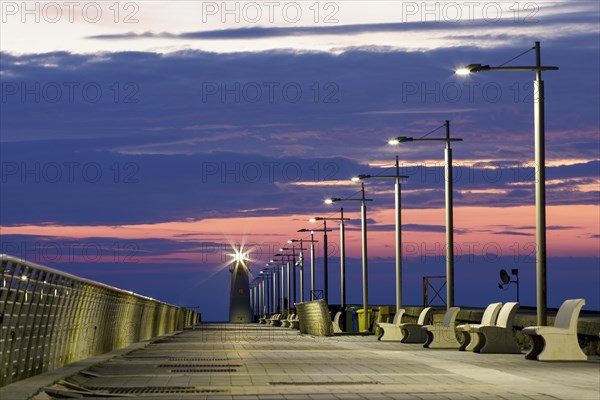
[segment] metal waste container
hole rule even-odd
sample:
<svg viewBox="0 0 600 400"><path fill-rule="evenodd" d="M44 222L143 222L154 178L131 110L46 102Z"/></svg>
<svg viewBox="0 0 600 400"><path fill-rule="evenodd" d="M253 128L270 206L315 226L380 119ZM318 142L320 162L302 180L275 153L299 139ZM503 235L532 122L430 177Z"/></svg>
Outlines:
<svg viewBox="0 0 600 400"><path fill-rule="evenodd" d="M358 320L358 328L359 332L362 332L368 329L371 325L372 321L373 311L372 309L368 309L368 325L365 329L364 322L364 309L359 309L357 310Z"/></svg>

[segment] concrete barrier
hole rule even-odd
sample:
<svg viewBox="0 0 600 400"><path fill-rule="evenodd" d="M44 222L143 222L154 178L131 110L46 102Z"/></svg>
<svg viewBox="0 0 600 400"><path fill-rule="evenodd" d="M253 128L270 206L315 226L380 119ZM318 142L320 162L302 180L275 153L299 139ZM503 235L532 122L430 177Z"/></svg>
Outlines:
<svg viewBox="0 0 600 400"><path fill-rule="evenodd" d="M7 255L0 255L1 266L0 275L0 387L45 372L58 368L73 362L128 346L133 343L174 332L199 322L199 313L164 303L150 298L85 279Z"/></svg>

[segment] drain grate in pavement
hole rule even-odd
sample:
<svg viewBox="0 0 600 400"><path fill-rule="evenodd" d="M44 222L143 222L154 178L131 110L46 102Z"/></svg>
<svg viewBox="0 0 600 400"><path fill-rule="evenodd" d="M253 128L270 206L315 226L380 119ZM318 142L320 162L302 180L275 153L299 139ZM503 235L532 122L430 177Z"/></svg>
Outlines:
<svg viewBox="0 0 600 400"><path fill-rule="evenodd" d="M168 359L168 361L173 362L178 362L176 361L183 362L189 362L200 361L198 362L207 361L229 361L229 359L227 358L208 358L188 357L172 357Z"/></svg>
<svg viewBox="0 0 600 400"><path fill-rule="evenodd" d="M269 385L314 385L318 386L327 385L337 385L335 386L344 385L361 385L380 384L380 382L374 381L342 381L320 382L300 382L283 381L279 382L269 382Z"/></svg>
<svg viewBox="0 0 600 400"><path fill-rule="evenodd" d="M171 369L170 372L177 373L210 373L231 372L238 372L238 370L234 368L190 368L188 369L184 368L174 368L176 369Z"/></svg>
<svg viewBox="0 0 600 400"><path fill-rule="evenodd" d="M189 394L212 393L226 393L228 390L220 389L201 389L194 387L179 387L173 386L175 387L86 387L86 388L95 392L101 392L113 394Z"/></svg>
<svg viewBox="0 0 600 400"><path fill-rule="evenodd" d="M133 359L164 359L168 358L168 356L154 355L123 355L125 356L121 356L118 358Z"/></svg>
<svg viewBox="0 0 600 400"><path fill-rule="evenodd" d="M238 368L242 365L226 364L161 364L157 366L160 368L210 368L208 369L215 368Z"/></svg>

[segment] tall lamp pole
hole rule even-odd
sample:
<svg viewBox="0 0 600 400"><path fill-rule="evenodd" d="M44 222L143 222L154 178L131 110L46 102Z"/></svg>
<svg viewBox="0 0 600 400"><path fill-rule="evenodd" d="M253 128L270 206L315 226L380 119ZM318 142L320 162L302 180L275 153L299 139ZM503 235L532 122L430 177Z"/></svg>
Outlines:
<svg viewBox="0 0 600 400"><path fill-rule="evenodd" d="M462 139L454 138L450 138L450 123L447 119L443 125L445 128L445 138L425 138L399 137L388 142L393 145L406 142L445 142L445 203L446 225L446 304L448 309L454 306L454 253L453 224L453 193L452 170L452 150L450 144L451 142L462 141Z"/></svg>
<svg viewBox="0 0 600 400"><path fill-rule="evenodd" d="M400 174L399 159L396 155L395 168L395 175L373 175L363 174L351 179L357 181L373 178L391 178L395 179L395 231L396 253L396 312L397 314L402 307L402 242L401 207L401 179L409 177Z"/></svg>
<svg viewBox="0 0 600 400"><path fill-rule="evenodd" d="M324 232L324 263L325 271L327 268L327 232L331 232L331 229L323 228L325 229L301 229L297 232L311 232L311 301L314 301L315 273L314 262L315 258L314 245L315 242L319 242L313 239L314 232ZM327 287L326 285L324 291L324 297L326 300ZM324 276L327 276L326 272Z"/></svg>
<svg viewBox="0 0 600 400"><path fill-rule="evenodd" d="M300 243L299 254L299 262L300 270L299 268L300 292L300 302L304 302L304 273L303 269L304 265L304 261L303 250L305 250L303 247L303 239L292 239L287 242L291 244L296 243Z"/></svg>
<svg viewBox="0 0 600 400"><path fill-rule="evenodd" d="M268 262L270 263L266 263L266 266L271 273L272 271L272 306L271 310L273 314L277 312L278 308L277 303L278 295L277 297L278 292L277 273L277 264L273 261Z"/></svg>
<svg viewBox="0 0 600 400"><path fill-rule="evenodd" d="M344 308L346 304L346 289L345 256L345 226L344 221L349 220L349 218L344 218L343 208L340 209L341 217L317 217L310 219L310 223L311 222L323 221L325 227L326 221L340 221L340 269L341 291L341 308Z"/></svg>
<svg viewBox="0 0 600 400"><path fill-rule="evenodd" d="M310 272L311 276L310 283L310 301L314 300L315 275L314 273L315 267L315 250L314 243L319 242L314 239L314 230L308 229L301 229L296 232L310 232L311 240L304 239L305 242L311 242L310 249Z"/></svg>
<svg viewBox="0 0 600 400"><path fill-rule="evenodd" d="M286 283L288 299L286 310L287 310L287 315L290 315L291 305L292 301L291 282L290 256L292 255L288 254L280 254L282 253L278 254L278 255L287 257L286 258L286 274L287 278ZM284 251L283 247L280 251Z"/></svg>
<svg viewBox="0 0 600 400"><path fill-rule="evenodd" d="M281 314L283 314L286 309L289 315L290 305L289 298L288 303L286 308L285 301L285 264L286 264L283 258L286 254L275 254L274 257L282 257L277 260L271 260L271 262L278 262L281 266ZM289 289L290 289L288 284L288 297L290 296ZM289 283L289 275L287 280Z"/></svg>
<svg viewBox="0 0 600 400"><path fill-rule="evenodd" d="M536 64L532 66L506 66L490 67L489 65L471 64L458 69L456 73L460 75L466 75L473 72L488 71L535 71L535 79L533 83L534 110L535 178L536 241L536 292L537 314L537 325L542 326L547 326L547 287L546 244L546 211L545 188L545 142L544 85L541 75L542 71L559 70L557 66L541 66L541 49L540 42L536 41L533 47L518 57L532 50L535 51Z"/></svg>
<svg viewBox="0 0 600 400"><path fill-rule="evenodd" d="M366 199L365 196L364 183L361 182L361 199L353 199L349 198L345 199L339 198L331 198L324 200L328 205L335 202L352 201L357 201L361 202L361 227L362 261L362 274L363 308L364 309L363 322L365 331L368 331L369 326L368 321L368 279L367 234L367 218L366 201L372 201L372 199Z"/></svg>

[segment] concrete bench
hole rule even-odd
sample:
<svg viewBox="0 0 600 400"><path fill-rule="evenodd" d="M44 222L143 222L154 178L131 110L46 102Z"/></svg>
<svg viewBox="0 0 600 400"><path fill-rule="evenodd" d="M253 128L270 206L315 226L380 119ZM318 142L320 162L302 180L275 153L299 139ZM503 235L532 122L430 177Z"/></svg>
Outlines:
<svg viewBox="0 0 600 400"><path fill-rule="evenodd" d="M422 328L428 338L422 346L426 348L434 348L457 349L460 347L460 343L457 338L456 331L456 317L461 308L457 307L452 307L447 310L444 316L443 324L425 325Z"/></svg>
<svg viewBox="0 0 600 400"><path fill-rule="evenodd" d="M289 328L291 326L291 322L295 316L294 312L285 319L282 319L281 322L281 326L285 328Z"/></svg>
<svg viewBox="0 0 600 400"><path fill-rule="evenodd" d="M294 318L290 321L290 325L289 328L292 329L299 329L299 318L298 314L294 314Z"/></svg>
<svg viewBox="0 0 600 400"><path fill-rule="evenodd" d="M427 339L427 334L420 328L431 320L432 308L428 307L423 309L419 316L417 323L401 323L399 327L403 335L400 341L403 343L424 343Z"/></svg>
<svg viewBox="0 0 600 400"><path fill-rule="evenodd" d="M379 336L379 332L381 329L379 328L379 324L384 323L388 323L389 319L389 315L386 313L387 314L382 313L381 309L380 309L376 311L376 318L373 322L371 326L371 331L377 335L378 336Z"/></svg>
<svg viewBox="0 0 600 400"><path fill-rule="evenodd" d="M564 301L555 318L554 326L541 326L525 327L522 331L522 333L531 337L533 344L531 348L524 358L528 359L566 361L587 360L587 357L579 346L577 335L577 329L578 317L582 308L585 304L585 299L572 299Z"/></svg>
<svg viewBox="0 0 600 400"><path fill-rule="evenodd" d="M274 326L280 326L282 318L284 318L284 314L275 314L274 317L269 320L269 325Z"/></svg>
<svg viewBox="0 0 600 400"><path fill-rule="evenodd" d="M469 330L470 334L478 334L478 342L472 351L480 353L492 353L517 354L521 353L520 349L514 336L513 327L514 320L519 304L518 302L507 302L502 307L497 317L496 325L492 325L473 327Z"/></svg>
<svg viewBox="0 0 600 400"><path fill-rule="evenodd" d="M378 323L378 327L380 328L382 332L378 339L378 340L383 341L400 341L403 336L400 327L401 321L405 311L404 309L399 309L395 315L392 323L382 322Z"/></svg>
<svg viewBox="0 0 600 400"><path fill-rule="evenodd" d="M480 324L466 324L457 326L457 331L462 333L463 337L463 340L459 349L461 351L472 351L479 343L479 335L475 334L471 335L470 329L484 326L488 326L495 325L496 323L499 312L502 306L501 302L496 303L492 303L487 306L483 314Z"/></svg>
<svg viewBox="0 0 600 400"><path fill-rule="evenodd" d="M333 332L336 333L341 333L343 332L340 325L340 320L342 313L343 312L339 311L335 314L334 319L332 322Z"/></svg>

